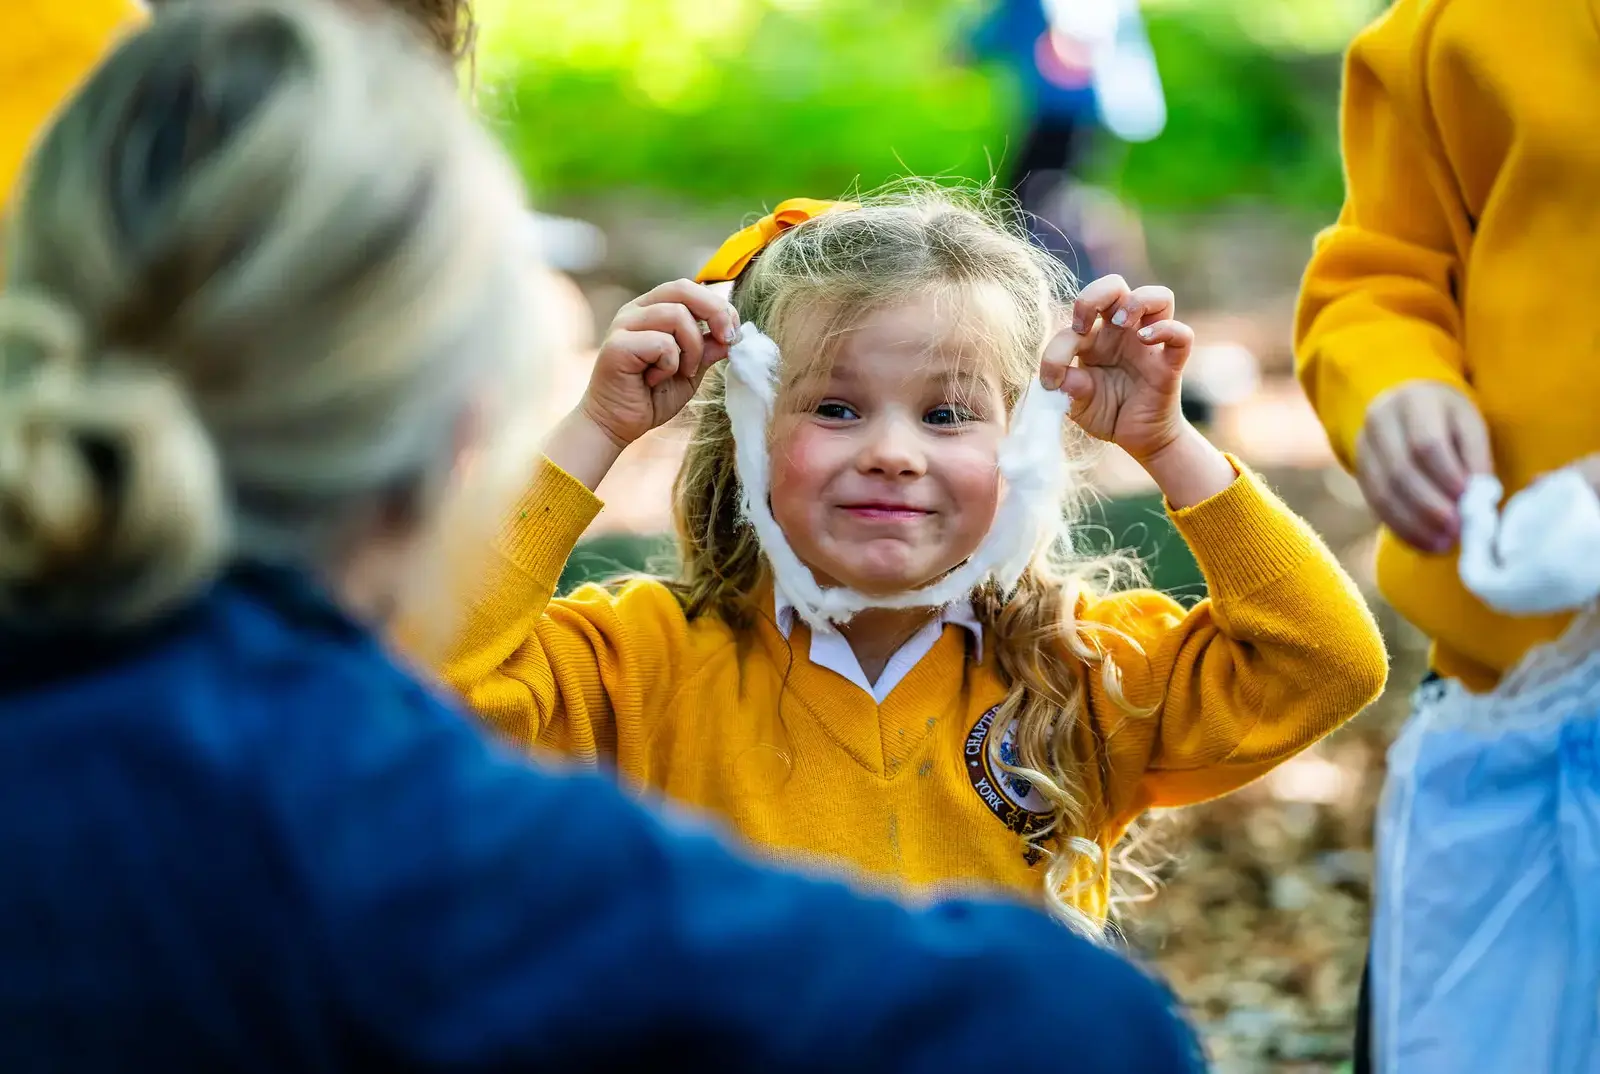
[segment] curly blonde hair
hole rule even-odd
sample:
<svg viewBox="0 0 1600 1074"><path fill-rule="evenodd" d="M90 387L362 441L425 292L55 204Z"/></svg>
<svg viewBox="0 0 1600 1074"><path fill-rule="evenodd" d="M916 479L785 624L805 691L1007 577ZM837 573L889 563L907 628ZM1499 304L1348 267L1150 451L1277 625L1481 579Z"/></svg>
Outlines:
<svg viewBox="0 0 1600 1074"><path fill-rule="evenodd" d="M1026 235L1010 205L988 188L971 190L915 181L869 197L855 210L827 213L782 233L739 275L732 299L742 318L760 326L795 363L827 363L826 349L873 311L932 294L960 302L978 288L1005 296L999 316L988 316L986 336L1009 410L1037 373L1043 349L1076 292L1071 273ZM1037 551L1015 594L1002 594L990 586L972 595L976 613L994 639L999 666L1009 688L995 726L1016 722L1019 765L1005 767L1031 782L1051 804L1050 823L1024 836L1048 859L1044 885L1047 904L1066 924L1089 936L1103 936L1105 908L1097 904L1113 863L1101 840L1113 821L1103 810L1105 744L1086 716L1087 673L1098 675L1108 694L1126 709L1117 667L1101 641L1110 628L1078 621L1079 601L1140 577L1137 563L1123 555L1088 557L1074 553L1069 527L1085 507L1082 482L1074 481L1055 539ZM720 366L708 376L694 414L692 439L673 491L680 560L675 590L690 617L711 614L742 630L767 613L755 603L769 574L755 535L741 519L734 442ZM1082 434L1066 428L1063 444L1080 473L1089 460Z"/></svg>

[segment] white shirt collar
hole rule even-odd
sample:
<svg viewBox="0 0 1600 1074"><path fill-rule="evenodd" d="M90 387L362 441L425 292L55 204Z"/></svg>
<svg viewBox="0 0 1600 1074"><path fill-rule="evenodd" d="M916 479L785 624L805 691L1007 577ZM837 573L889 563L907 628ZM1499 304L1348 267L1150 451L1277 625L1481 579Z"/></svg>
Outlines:
<svg viewBox="0 0 1600 1074"><path fill-rule="evenodd" d="M972 637L977 658L982 661L984 630L969 601L962 600L944 607L893 655L876 682L869 683L847 641L839 634L813 635L808 656L812 663L832 671L871 695L880 706L892 691L937 643L946 625L955 625L967 631ZM776 593L774 602L775 622L785 639L790 637L797 617L795 608L780 593Z"/></svg>

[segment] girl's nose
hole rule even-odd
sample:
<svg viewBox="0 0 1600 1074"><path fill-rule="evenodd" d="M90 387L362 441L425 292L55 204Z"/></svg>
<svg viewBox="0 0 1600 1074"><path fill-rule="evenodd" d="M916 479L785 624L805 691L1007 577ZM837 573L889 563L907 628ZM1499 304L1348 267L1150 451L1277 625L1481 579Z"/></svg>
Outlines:
<svg viewBox="0 0 1600 1074"><path fill-rule="evenodd" d="M927 462L925 446L919 430L913 422L901 417L884 416L872 423L866 434L858 456L858 469L864 473L900 478L919 476L926 472Z"/></svg>

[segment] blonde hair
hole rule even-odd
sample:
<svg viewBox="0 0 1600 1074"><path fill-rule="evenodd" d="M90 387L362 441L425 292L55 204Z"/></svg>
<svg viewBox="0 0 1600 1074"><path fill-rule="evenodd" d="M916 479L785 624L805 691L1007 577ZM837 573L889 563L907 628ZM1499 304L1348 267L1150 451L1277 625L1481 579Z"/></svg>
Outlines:
<svg viewBox="0 0 1600 1074"><path fill-rule="evenodd" d="M353 21L321 0L232 0L174 7L116 49L69 105L40 144L9 225L5 292L0 293L0 621L11 627L137 624L190 597L230 560L284 561L319 568L332 565L366 532L429 515L448 476L463 421L492 373L525 347L518 303L526 250L507 220L521 209L518 182L430 56L390 19Z"/></svg>
<svg viewBox="0 0 1600 1074"><path fill-rule="evenodd" d="M982 334L1011 408L1037 373L1043 349L1076 291L1070 273L1018 227L1008 205L993 193L913 183L865 199L859 209L828 213L782 233L739 275L732 296L739 313L773 338L785 356L784 381L793 381L798 367L828 360L824 351L873 311L929 295L973 306L961 327ZM1123 700L1117 668L1075 613L1080 597L1137 574L1137 567L1122 556L1088 558L1074 555L1068 526L1084 506L1079 492L1062 505L1062 525L1054 541L1035 555L1016 593L1006 596L990 587L973 595L975 610L992 637L1009 692L993 726L1016 721L1020 764L1010 770L1030 781L1051 804L1051 823L1026 837L1050 859L1045 878L1046 904L1069 925L1090 936L1102 936L1102 916L1081 908L1109 875L1110 863L1099 841L1112 820L1103 814L1105 746L1086 718L1086 686L1081 667L1098 674L1112 698ZM734 443L720 366L703 385L691 441L673 491L681 568L674 586L690 617L710 614L746 630L765 612L754 603L768 575L755 534L740 518ZM1064 447L1082 467L1081 437L1064 430Z"/></svg>

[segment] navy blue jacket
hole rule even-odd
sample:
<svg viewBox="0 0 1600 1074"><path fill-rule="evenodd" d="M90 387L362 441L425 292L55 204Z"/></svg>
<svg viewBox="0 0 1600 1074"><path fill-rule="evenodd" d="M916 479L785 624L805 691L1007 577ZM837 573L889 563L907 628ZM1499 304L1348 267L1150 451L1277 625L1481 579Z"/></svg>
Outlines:
<svg viewBox="0 0 1600 1074"><path fill-rule="evenodd" d="M1155 981L1025 908L972 902L919 912L750 864L691 822L665 819L632 802L601 776L547 773L487 741L466 718L394 665L374 639L289 573L237 571L190 609L136 639L0 639L0 1071L248 1071L589 1069L613 1064L763 1071L1000 1069L1169 1072L1194 1070L1194 1042Z"/></svg>

